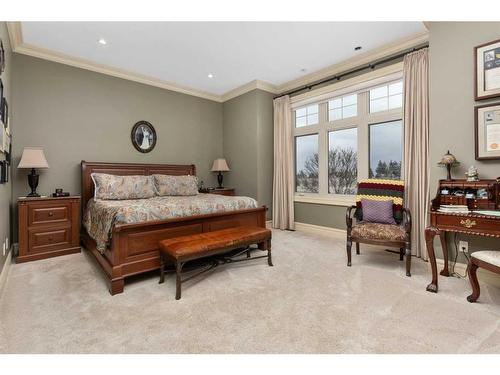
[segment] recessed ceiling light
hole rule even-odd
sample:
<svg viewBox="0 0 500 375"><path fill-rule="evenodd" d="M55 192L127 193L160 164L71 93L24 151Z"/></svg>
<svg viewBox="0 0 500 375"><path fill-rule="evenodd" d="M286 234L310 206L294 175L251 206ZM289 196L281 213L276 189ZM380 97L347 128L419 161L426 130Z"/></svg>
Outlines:
<svg viewBox="0 0 500 375"><path fill-rule="evenodd" d="M300 71L304 73L308 71L307 70L306 68L302 68Z"/></svg>
<svg viewBox="0 0 500 375"><path fill-rule="evenodd" d="M104 38L100 38L98 41L98 43L102 45L106 45L107 43L107 42Z"/></svg>
<svg viewBox="0 0 500 375"><path fill-rule="evenodd" d="M356 51L358 51L362 49L362 47L361 46L357 46L353 49Z"/></svg>
<svg viewBox="0 0 500 375"><path fill-rule="evenodd" d="M209 73L208 76L208 78L212 78L215 76L213 74Z"/></svg>

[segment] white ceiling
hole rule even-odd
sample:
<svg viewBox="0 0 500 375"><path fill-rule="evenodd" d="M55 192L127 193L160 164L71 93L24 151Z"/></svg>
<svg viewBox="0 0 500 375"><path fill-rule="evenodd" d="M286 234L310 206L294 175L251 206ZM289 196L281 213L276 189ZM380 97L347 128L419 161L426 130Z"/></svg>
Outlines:
<svg viewBox="0 0 500 375"><path fill-rule="evenodd" d="M350 58L357 54L424 31L426 27L420 22L22 22L23 42L29 44L93 62L106 65L213 94L220 95L256 79L278 85ZM108 43L104 46L97 42L103 37ZM353 51L355 46L363 46L360 52ZM207 78L210 72L215 78Z"/></svg>

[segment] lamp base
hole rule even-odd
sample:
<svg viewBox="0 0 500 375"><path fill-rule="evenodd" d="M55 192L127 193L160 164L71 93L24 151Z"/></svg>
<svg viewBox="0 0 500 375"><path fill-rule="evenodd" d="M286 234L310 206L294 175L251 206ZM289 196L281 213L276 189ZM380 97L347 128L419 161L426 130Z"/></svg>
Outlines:
<svg viewBox="0 0 500 375"><path fill-rule="evenodd" d="M219 189L223 188L223 176L222 172L219 171L217 178L219 186L218 187Z"/></svg>
<svg viewBox="0 0 500 375"><path fill-rule="evenodd" d="M28 176L28 183L31 189L31 193L26 196L29 197L40 197L40 196L36 191L36 189L38 185L39 180L39 176L36 172L34 168L33 169L32 167L31 172Z"/></svg>

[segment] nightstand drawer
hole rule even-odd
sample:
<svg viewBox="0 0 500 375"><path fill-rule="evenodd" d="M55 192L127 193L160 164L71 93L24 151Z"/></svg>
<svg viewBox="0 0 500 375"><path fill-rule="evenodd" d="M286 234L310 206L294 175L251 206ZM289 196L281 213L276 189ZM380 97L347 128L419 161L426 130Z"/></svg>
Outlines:
<svg viewBox="0 0 500 375"><path fill-rule="evenodd" d="M71 244L71 227L63 227L58 229L43 230L39 230L35 229L29 230L29 253L44 252L50 250L55 250L59 249L66 248Z"/></svg>
<svg viewBox="0 0 500 375"><path fill-rule="evenodd" d="M28 226L34 226L38 225L59 223L66 222L70 221L71 203L63 203L60 205L55 206L54 204L40 205L34 205L29 207L28 214Z"/></svg>

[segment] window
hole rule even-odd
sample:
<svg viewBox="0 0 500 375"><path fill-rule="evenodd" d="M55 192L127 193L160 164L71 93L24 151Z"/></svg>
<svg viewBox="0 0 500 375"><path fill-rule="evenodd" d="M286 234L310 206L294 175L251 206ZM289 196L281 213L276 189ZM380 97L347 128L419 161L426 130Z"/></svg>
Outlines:
<svg viewBox="0 0 500 375"><path fill-rule="evenodd" d="M402 107L402 93L403 85L402 81L397 81L397 82L371 89L370 92L370 113L374 113L384 111L400 108Z"/></svg>
<svg viewBox="0 0 500 375"><path fill-rule="evenodd" d="M369 164L369 178L401 179L402 142L402 120L396 121L373 124L369 125L369 156L370 160Z"/></svg>
<svg viewBox="0 0 500 375"><path fill-rule="evenodd" d="M340 194L355 194L356 190L357 176L357 128L330 131L328 139L328 189L329 193Z"/></svg>
<svg viewBox="0 0 500 375"><path fill-rule="evenodd" d="M352 117L357 116L357 94L352 94L350 95L338 98L328 101L328 108L329 110L328 115L329 121L333 121Z"/></svg>
<svg viewBox="0 0 500 375"><path fill-rule="evenodd" d="M295 127L301 127L311 125L318 124L319 120L319 108L318 104L315 104L295 110Z"/></svg>
<svg viewBox="0 0 500 375"><path fill-rule="evenodd" d="M319 172L318 155L318 137L317 133L312 135L302 136L296 137L295 151L296 167L296 192L318 193L319 186L318 179Z"/></svg>
<svg viewBox="0 0 500 375"><path fill-rule="evenodd" d="M361 78L351 91L343 84L340 92L322 92L316 103L310 104L311 97L306 99L310 103L302 106L298 105L293 114L297 125L292 129L295 140L295 177L296 191L295 200L313 203L349 205L354 203L358 180L373 177L391 179L401 179L402 149L402 88L401 73L397 71L386 77L379 77L372 81Z"/></svg>

